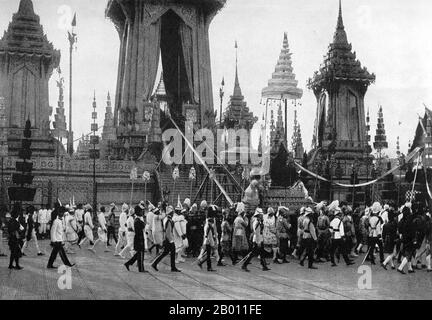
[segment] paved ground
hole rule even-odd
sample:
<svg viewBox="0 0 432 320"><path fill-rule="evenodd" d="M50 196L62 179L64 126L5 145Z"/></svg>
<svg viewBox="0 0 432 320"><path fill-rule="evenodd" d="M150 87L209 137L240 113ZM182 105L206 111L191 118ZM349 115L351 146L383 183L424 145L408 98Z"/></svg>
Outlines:
<svg viewBox="0 0 432 320"><path fill-rule="evenodd" d="M329 264L318 264L319 271L300 267L296 260L284 265L270 265L272 270L266 273L262 272L256 259L250 268L252 273L245 273L238 267L229 266L218 269L217 273L210 274L201 270L189 260L178 267L184 272L177 275L169 272L168 261L161 265L159 273L152 271L148 274L139 274L134 267L127 273L120 258L113 257L112 253L105 253L101 246L96 254L84 249L69 258L78 265L72 269L72 290L60 290L57 283L60 276L57 271L45 269L48 257L35 257L35 252L29 252L29 256L22 259L23 271L11 271L7 269L9 258L0 258L0 300L15 300L26 299L39 300L84 299L99 300L124 299L128 300L145 299L170 300L209 299L234 300L267 299L316 299L320 300L373 299L431 299L432 274L417 270L416 274L403 276L394 271L385 271L379 266L372 266L372 289L362 290L358 288L358 281L361 274L357 274L360 261L356 266L348 267L342 265L332 269ZM149 265L150 257L146 257L146 270L151 269ZM43 242L46 252L50 253L48 242Z"/></svg>

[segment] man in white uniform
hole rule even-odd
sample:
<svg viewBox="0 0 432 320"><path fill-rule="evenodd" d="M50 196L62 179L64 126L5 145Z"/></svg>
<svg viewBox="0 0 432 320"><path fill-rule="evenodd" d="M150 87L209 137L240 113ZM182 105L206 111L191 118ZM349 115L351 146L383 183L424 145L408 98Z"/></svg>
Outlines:
<svg viewBox="0 0 432 320"><path fill-rule="evenodd" d="M126 245L127 219L127 214L129 207L127 204L123 204L121 214L120 212L119 220L118 241L115 250L115 256L120 256L119 251L120 250Z"/></svg>
<svg viewBox="0 0 432 320"><path fill-rule="evenodd" d="M45 208L45 206L42 206L38 213L39 231L39 233L42 239L45 239L47 235L47 222L48 224L47 215L47 211Z"/></svg>
<svg viewBox="0 0 432 320"><path fill-rule="evenodd" d="M64 247L64 230L63 217L66 210L64 207L59 209L58 217L54 221L51 230L51 245L53 249L49 259L47 269L57 269L53 265L58 253L59 254L64 264L69 267L73 267L75 264L71 264L67 257L63 247Z"/></svg>
<svg viewBox="0 0 432 320"><path fill-rule="evenodd" d="M129 211L129 216L126 222L127 227L126 236L127 243L123 250L119 254L121 258L125 259L125 253L128 249L130 252L132 258L135 255L133 247L134 245L135 230L134 229L135 216L135 212L133 208L132 207Z"/></svg>
<svg viewBox="0 0 432 320"><path fill-rule="evenodd" d="M95 252L95 246L100 242L104 243L105 245L105 251L103 252L110 252L110 251L107 244L108 237L107 236L108 232L106 220L105 215L105 207L101 207L98 216L98 225L99 223L98 232L98 238L90 249L91 251Z"/></svg>
<svg viewBox="0 0 432 320"><path fill-rule="evenodd" d="M335 218L330 222L330 231L332 235L331 244L330 255L332 266L333 267L337 266L334 259L336 250L338 250L342 255L345 262L348 266L354 264L349 258L346 251L346 247L343 238L345 237L344 226L342 220L342 211L340 207L334 209Z"/></svg>
<svg viewBox="0 0 432 320"><path fill-rule="evenodd" d="M84 207L85 212L84 215L84 228L85 238L79 243L79 247L81 247L88 239L91 247L94 243L94 241L93 231L94 227L92 213L92 208L89 204ZM90 247L88 249L91 251L95 251Z"/></svg>

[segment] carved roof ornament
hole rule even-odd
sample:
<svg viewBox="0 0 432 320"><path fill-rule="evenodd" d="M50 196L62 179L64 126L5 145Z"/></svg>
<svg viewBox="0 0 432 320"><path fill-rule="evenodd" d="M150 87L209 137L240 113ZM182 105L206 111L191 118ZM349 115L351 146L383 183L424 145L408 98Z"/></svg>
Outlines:
<svg viewBox="0 0 432 320"><path fill-rule="evenodd" d="M309 80L308 86L316 91L320 91L322 87L325 87L328 83L339 80L344 81L350 81L359 82L366 86L374 83L376 78L374 74L369 73L368 69L361 66L361 62L356 59L356 53L352 51L352 46L348 41L346 32L344 27L342 13L341 1L339 1L339 12L336 30L333 38L333 42L329 45L329 50L322 65L320 67L319 71L315 72L313 78Z"/></svg>

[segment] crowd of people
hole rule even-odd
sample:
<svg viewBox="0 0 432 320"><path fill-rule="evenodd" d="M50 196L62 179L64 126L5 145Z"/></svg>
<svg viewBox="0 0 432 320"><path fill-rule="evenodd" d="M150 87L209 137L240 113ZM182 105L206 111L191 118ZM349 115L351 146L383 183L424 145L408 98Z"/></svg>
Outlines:
<svg viewBox="0 0 432 320"><path fill-rule="evenodd" d="M191 203L190 199L185 199L183 203L179 200L175 207L165 202L154 205L148 201L141 201L135 208L125 204L119 207L112 203L108 209L101 207L95 212L91 205L66 206L56 205L54 209L14 206L7 221L3 220L1 229L7 231L10 254L10 269L22 270L19 259L28 253L30 244L34 243L38 256L44 256L38 241L50 239L52 250L46 268L55 268L54 263L58 254L65 266L74 267L67 256L84 247L95 253L98 249L110 252L122 259L130 259L124 265L127 270L136 263L139 272L147 272L144 267L144 253L151 256L151 266L156 272L161 261L169 255L171 272L182 272L176 267L190 258L201 269L205 264L208 272L214 272L216 267L225 267L228 261L233 265L237 265L246 272L256 256L264 272L270 270L269 263L282 264L298 261L301 266L307 265L308 269L316 269L317 264L329 262L333 268L339 265L341 256L347 266L366 263L375 264L378 257L383 270L390 268L404 274L424 269L432 273L431 260L432 220L429 212L422 206L408 202L399 208L390 203L382 205L377 202L368 207L352 209L348 204L337 201L328 204L324 202L297 210L292 210L284 206L264 208L259 206L252 209L243 203L238 203L228 208L220 208L203 201L199 205ZM6 256L6 249L0 241L0 257ZM364 257L363 262L355 261L359 256Z"/></svg>

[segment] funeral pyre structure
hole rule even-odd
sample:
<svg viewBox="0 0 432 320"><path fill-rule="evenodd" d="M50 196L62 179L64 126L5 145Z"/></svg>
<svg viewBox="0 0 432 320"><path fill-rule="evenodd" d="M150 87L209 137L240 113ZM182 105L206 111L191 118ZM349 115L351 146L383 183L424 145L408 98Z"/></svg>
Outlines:
<svg viewBox="0 0 432 320"><path fill-rule="evenodd" d="M368 88L375 80L375 75L370 73L357 59L351 45L348 41L343 22L341 6L339 12L336 31L332 42L329 46L329 50L324 62L319 69L309 81L308 86L315 94L318 103L313 140L313 150L309 153L308 162L309 169L329 180L327 182L311 179L308 185L315 189L319 199L331 200L336 199L344 201L360 203L368 202L369 192L363 188L356 188L355 193L351 188L339 187L332 182L336 182L344 184L363 183L371 180L372 159L371 149L369 145L365 114L364 98Z"/></svg>

